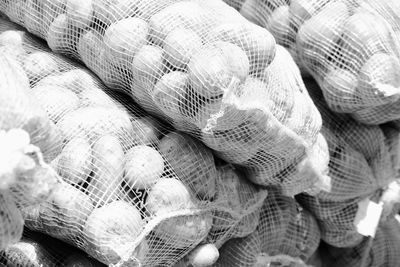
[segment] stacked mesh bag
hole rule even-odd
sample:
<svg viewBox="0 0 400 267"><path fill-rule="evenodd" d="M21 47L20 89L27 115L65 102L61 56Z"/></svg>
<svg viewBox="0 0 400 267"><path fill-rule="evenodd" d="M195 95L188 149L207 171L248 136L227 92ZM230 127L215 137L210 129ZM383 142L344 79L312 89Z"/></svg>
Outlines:
<svg viewBox="0 0 400 267"><path fill-rule="evenodd" d="M398 18L399 5L397 1L360 0L226 0L224 1L237 8L246 18L268 29L275 37L277 42L288 48L304 70L315 78L321 87L327 103L332 110L342 113L350 113L356 120L366 124L375 125L400 119L399 101L400 91L400 81L399 42L400 24Z"/></svg>
<svg viewBox="0 0 400 267"><path fill-rule="evenodd" d="M398 266L400 259L400 257L398 252L400 248L400 223L397 219L393 218L392 219L380 225L375 235L374 239L369 239L365 238L359 245L351 248L338 248L327 246L323 248L325 252L325 266L341 266L345 267L356 266Z"/></svg>
<svg viewBox="0 0 400 267"><path fill-rule="evenodd" d="M362 203L368 200L375 201L380 198L383 190L387 190L397 183L398 175L398 131L388 126L370 126L359 123L347 114L332 113L328 108L317 83L309 78L305 81L312 97L320 112L323 119L323 126L321 132L327 141L329 149L329 178L331 182L331 192L321 192L312 196L308 194L301 194L296 197L298 201L316 217L321 230L321 239L328 244L335 247L353 247L361 243L365 237L357 229L357 219L364 210ZM394 208L394 202L398 202L398 198L387 197L382 199L384 207L384 216L389 216Z"/></svg>
<svg viewBox="0 0 400 267"><path fill-rule="evenodd" d="M60 266L67 267L104 267L106 266L89 257L77 249L65 243L45 235L27 230L25 230L21 239L17 242L7 247L4 251L0 252L0 267L2 262L6 266L14 267L17 266L44 267L42 266L51 267L56 267Z"/></svg>
<svg viewBox="0 0 400 267"><path fill-rule="evenodd" d="M220 248L220 257L214 266L238 266L236 267L255 266L308 266L307 263L316 251L320 242L320 233L317 222L309 212L301 207L293 198L284 196L275 188L268 187L269 194L262 208L261 218L256 230L246 237L230 239Z"/></svg>
<svg viewBox="0 0 400 267"><path fill-rule="evenodd" d="M268 192L249 182L239 175L232 175L229 168L217 167L212 152L198 141L188 135L172 130L137 108L120 93L110 91L92 74L76 63L55 54L28 33L20 30L15 24L2 20L0 26L0 45L5 42L15 52L13 56L29 78L30 86L29 94L44 110L59 133L58 143L53 145L57 150L53 151L50 164L63 181L55 187L45 203L24 208L25 225L30 229L48 234L82 249L91 256L108 265L171 266L202 242L214 244L221 243L230 238L243 236L247 226L243 221L248 221L250 216L256 226L263 201Z"/></svg>
<svg viewBox="0 0 400 267"><path fill-rule="evenodd" d="M231 163L244 167L246 176L257 184L281 186L288 195L293 195L316 185L320 174L316 167L312 168L309 163L321 124L321 119L302 82L298 68L288 52L282 46L277 45L272 35L266 30L248 22L235 10L219 0L136 0L102 1L48 0L40 1L30 0L26 1L1 1L0 8L10 19L24 26L31 32L46 40L51 49L82 61L102 79L107 86L127 92L143 107L149 112L172 123L175 127L195 137L214 150L218 156ZM313 168L315 175L298 175Z"/></svg>
<svg viewBox="0 0 400 267"><path fill-rule="evenodd" d="M44 110L40 108L28 94L29 82L27 77L15 59L10 54L15 51L8 47L0 47L0 54L0 180L0 251L18 241L22 235L24 221L21 213L21 209L40 203L46 200L58 183L58 178L56 174L48 165L54 151L57 147L58 135L54 125L47 116Z"/></svg>
<svg viewBox="0 0 400 267"><path fill-rule="evenodd" d="M330 155L329 164L329 176L332 187L330 193L322 192L313 196L302 194L297 198L302 205L311 211L317 219L321 229L321 239L333 247L343 247L352 249L356 246L362 246L367 254L369 248L362 244L366 239L356 230L355 219L363 210L361 202L377 199L382 195L383 212L382 222L393 213L394 205L399 199L398 184L395 180L398 176L398 129L393 125L380 125L389 122L398 123L400 113L398 109L400 88L399 37L398 3L394 1L382 1L368 0L352 1L330 0L316 1L290 0L286 1L274 0L261 1L257 0L224 0L229 4L239 10L242 15L251 21L269 30L280 44L288 48L305 75L311 74L318 84L306 81L306 86L322 116L323 124L321 132L328 143ZM354 266L360 262L366 266L397 266L392 262L388 265L380 265L363 262L358 258L347 266ZM380 252L385 249L390 253L390 249L380 245ZM338 258L343 257L338 253Z"/></svg>

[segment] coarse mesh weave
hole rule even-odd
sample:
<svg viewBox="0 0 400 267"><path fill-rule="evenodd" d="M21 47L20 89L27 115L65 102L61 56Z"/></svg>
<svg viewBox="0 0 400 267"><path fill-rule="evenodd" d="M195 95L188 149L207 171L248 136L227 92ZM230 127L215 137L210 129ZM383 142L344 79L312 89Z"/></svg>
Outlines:
<svg viewBox="0 0 400 267"><path fill-rule="evenodd" d="M398 163L398 137L399 131L389 125L385 126L364 125L354 120L350 115L333 112L328 108L319 86L313 79L304 79L305 84L312 98L320 113L323 120L323 125L321 131L321 135L327 140L329 151L329 170L328 174L331 185L331 190L323 191L316 195L319 199L335 201L343 201L365 196L373 193L380 188L384 188L397 177Z"/></svg>
<svg viewBox="0 0 400 267"><path fill-rule="evenodd" d="M362 243L355 247L351 248L337 248L328 246L326 249L328 251L327 256L325 259L327 262L336 266L351 267L357 266L370 267L390 267L398 266L400 259L399 251L400 249L400 223L395 219L393 219L388 222L380 226L377 230L376 237L372 240L364 239Z"/></svg>
<svg viewBox="0 0 400 267"><path fill-rule="evenodd" d="M395 171L396 173L396 177L399 177L400 173L400 153L399 155L400 149L400 128L395 125L395 123L388 123L380 126L386 138L386 143L388 148L388 152L392 160L392 167Z"/></svg>
<svg viewBox="0 0 400 267"><path fill-rule="evenodd" d="M244 237L255 231L259 223L261 214L261 209L268 194L267 190L262 190L248 181L240 171L235 169L230 165L222 165L217 168L218 173L217 182L216 198L219 204L214 213L213 225L207 238L206 241L213 244L219 249L228 239Z"/></svg>
<svg viewBox="0 0 400 267"><path fill-rule="evenodd" d="M220 164L216 167L218 172L216 191L216 200L219 204L213 212L213 225L206 239L197 247L178 262L175 267L203 266L208 266L214 263L218 257L217 251L227 242L232 239L245 237L254 232L259 224L263 205L269 190L262 190L255 185L248 181L242 172L230 165ZM206 264L200 259L207 259L209 264Z"/></svg>
<svg viewBox="0 0 400 267"><path fill-rule="evenodd" d="M255 231L249 235L243 238L230 239L220 248L220 256L215 266L307 266L305 263L316 251L320 241L320 232L317 223L310 213L302 208L294 199L281 195L275 188L269 188L269 195L266 199L263 206L259 225Z"/></svg>
<svg viewBox="0 0 400 267"><path fill-rule="evenodd" d="M23 218L20 212L20 208L42 202L47 198L57 181L57 176L44 161L50 159L53 151L57 149L54 145L56 140L55 127L44 112L28 94L29 86L28 78L13 56L18 51L6 46L0 46L0 53L0 179L0 250L18 241L22 234Z"/></svg>
<svg viewBox="0 0 400 267"><path fill-rule="evenodd" d="M349 248L357 246L363 241L364 237L357 229L356 224L360 218L366 216L365 201L381 202L382 206L382 211L379 215L379 221L380 225L389 225L393 216L399 212L400 194L400 185L398 178L387 186L364 198L356 198L343 201L332 201L323 199L305 194L301 194L296 196L297 201L315 217L319 225L321 232L321 239L328 244L335 247L345 248ZM367 211L371 213L373 211Z"/></svg>
<svg viewBox="0 0 400 267"><path fill-rule="evenodd" d="M288 48L301 66L316 79L321 86L329 107L335 111L343 113L351 113L356 120L366 124L379 124L400 118L399 100L400 92L400 59L399 55L400 39L399 5L397 1L362 0L223 0L238 10L244 17L270 31L278 43Z"/></svg>
<svg viewBox="0 0 400 267"><path fill-rule="evenodd" d="M26 266L35 267L105 267L105 265L100 263L81 251L63 242L41 233L35 232L25 229L22 237L20 241L8 247L4 251L0 252L0 262L7 266L14 267Z"/></svg>
<svg viewBox="0 0 400 267"><path fill-rule="evenodd" d="M0 206L0 250L4 249L9 245L17 242L21 238L23 229L23 222L24 224L23 218L19 210L14 201L8 192L4 191L0 191L0 201L1 199Z"/></svg>
<svg viewBox="0 0 400 267"><path fill-rule="evenodd" d="M264 185L281 183L289 169L303 159L314 142L321 125L320 116L310 100L302 82L298 68L288 52L278 45L268 31L248 22L236 11L220 0L147 0L91 1L61 0L1 1L0 9L14 21L24 26L31 32L45 39L52 50L80 59L110 87L127 92L146 110L172 123L175 127L200 139L226 161L246 167L253 181ZM300 182L282 184L293 191Z"/></svg>
<svg viewBox="0 0 400 267"><path fill-rule="evenodd" d="M321 239L332 246L341 247L352 247L357 245L363 240L363 236L359 234L354 224L354 223L359 207L358 203L363 199L357 198L339 202L324 200L305 194L301 194L295 197L300 204L312 214L316 219L321 231Z"/></svg>
<svg viewBox="0 0 400 267"><path fill-rule="evenodd" d="M28 228L45 233L76 246L103 263L116 266L131 266L137 264L144 266L171 266L207 237L213 223L213 211L219 206L224 207L226 199L216 197L218 172L211 151L200 142L188 135L170 129L138 108L122 94L108 90L95 76L81 66L49 51L46 47L32 39L27 32L15 30L1 31L2 27L9 29L11 24L2 20L0 28L0 36L16 35L23 37L14 41L13 51L20 51L16 58L29 76L31 87L29 94L45 109L48 116L55 125L61 136L60 149L54 156L51 165L64 182L57 184L45 203L23 208L23 214ZM254 189L254 201L265 194L265 189ZM231 220L236 222L236 218L226 217L227 224Z"/></svg>

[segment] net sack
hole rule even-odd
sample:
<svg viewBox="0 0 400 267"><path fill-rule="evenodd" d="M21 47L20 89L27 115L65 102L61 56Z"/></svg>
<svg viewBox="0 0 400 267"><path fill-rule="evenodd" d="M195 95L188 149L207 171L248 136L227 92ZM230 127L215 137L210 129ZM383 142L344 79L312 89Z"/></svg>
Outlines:
<svg viewBox="0 0 400 267"><path fill-rule="evenodd" d="M11 19L46 40L52 50L80 59L104 81L106 85L128 93L146 110L171 123L177 128L201 140L226 161L246 167L252 175L252 180L260 184L280 184L282 172L301 161L306 156L311 145L315 142L321 123L319 115L309 98L302 82L298 69L289 53L276 43L269 31L248 22L236 11L221 1L175 0L161 1L147 0L107 1L89 1L83 5L74 0L32 1L3 1L0 7ZM289 183L288 187L297 188Z"/></svg>
<svg viewBox="0 0 400 267"><path fill-rule="evenodd" d="M307 266L305 262L312 256L317 249L320 239L320 233L317 223L310 213L302 208L293 198L286 197L282 195L275 188L269 188L269 194L264 203L259 224L256 231L245 237L228 240L220 249L220 256L215 266L287 266Z"/></svg>
<svg viewBox="0 0 400 267"><path fill-rule="evenodd" d="M54 54L41 44L31 39L27 32L8 30L0 34L16 34L23 37L15 41L13 50L20 48L17 58L21 66L35 66L35 68L25 68L26 72L32 69L38 71L30 76L31 87L29 92L43 108L60 133L59 151L51 162L51 166L64 181L57 184L47 200L42 204L22 208L27 228L48 234L82 249L93 257L107 265L122 266L140 265L145 266L171 266L206 238L213 224L213 211L227 201L221 197L216 199L218 173L212 152L193 137L170 129L138 108L122 94L110 91L92 74L76 63ZM226 217L227 221L237 219ZM9 25L6 21L0 25Z"/></svg>
<svg viewBox="0 0 400 267"><path fill-rule="evenodd" d="M0 257L3 262L9 266L30 266L35 267L44 266L55 267L58 263L57 258L50 254L50 253L44 246L33 239L23 237L20 241L7 247L3 252L0 252Z"/></svg>
<svg viewBox="0 0 400 267"><path fill-rule="evenodd" d="M328 145L329 154L328 175L330 183L330 189L321 191L314 195L323 200L338 201L344 201L351 199L363 197L373 193L380 188L384 188L397 177L398 163L398 144L396 139L398 135L399 131L389 126L383 126L365 125L358 122L349 115L334 112L329 109L318 85L313 79L304 79L305 83L310 95L318 109L321 115L323 122L321 134L325 139Z"/></svg>
<svg viewBox="0 0 400 267"><path fill-rule="evenodd" d="M211 266L215 263L219 256L219 250L224 243L234 238L238 238L245 237L255 231L260 221L262 207L268 194L268 190L261 189L247 180L241 171L225 163L219 163L217 166L217 178L215 199L219 204L215 208L213 212L213 223L210 231L206 239L193 250L178 262L174 267L207 266Z"/></svg>
<svg viewBox="0 0 400 267"><path fill-rule="evenodd" d="M354 224L355 218L359 208L358 203L361 199L353 199L340 202L336 202L327 200L323 200L306 194L301 194L295 197L300 204L312 214L317 220L321 233L321 239L328 244L338 247L352 247L357 245L363 240L363 236L357 230Z"/></svg>
<svg viewBox="0 0 400 267"><path fill-rule="evenodd" d="M393 163L393 167L395 171L397 176L399 175L399 164L400 156L399 158L400 144L400 139L399 132L400 134L400 129L396 123L388 123L380 126L385 135L386 139L386 143L389 149L389 154L391 158Z"/></svg>
<svg viewBox="0 0 400 267"><path fill-rule="evenodd" d="M206 241L213 244L219 249L227 239L244 237L255 231L259 223L261 214L261 208L269 192L259 188L247 180L245 176L241 172L230 165L221 165L217 167L218 174L217 179L217 184L216 199L220 205L214 209L214 214L213 224Z"/></svg>
<svg viewBox="0 0 400 267"><path fill-rule="evenodd" d="M301 66L317 80L321 87L327 103L332 110L343 113L350 113L357 120L366 124L379 124L398 119L400 115L398 107L400 82L399 40L400 25L396 8L400 10L396 1L358 0L351 1L341 0L269 0L265 1L255 0L225 0L225 2L239 10L242 15L251 21L269 30L274 36L278 43L288 48Z"/></svg>
<svg viewBox="0 0 400 267"><path fill-rule="evenodd" d="M399 211L400 195L400 184L397 178L387 186L364 198L356 198L343 201L336 201L326 200L306 194L301 194L295 197L301 205L309 211L316 219L321 230L321 239L326 243L332 246L340 248L351 248L359 245L364 241L364 236L373 235L375 230L374 219L380 225L387 225ZM363 224L368 224L368 230ZM377 206L380 206L378 210Z"/></svg>
<svg viewBox="0 0 400 267"><path fill-rule="evenodd" d="M366 239L358 246L351 248L343 248L327 247L327 260L332 263L347 267L354 266L363 266L367 267L380 266L397 266L400 259L398 252L400 248L400 229L399 221L392 218L392 220L383 225L378 228L375 238L372 240Z"/></svg>
<svg viewBox="0 0 400 267"><path fill-rule="evenodd" d="M8 192L0 191L0 198L1 202L0 207L0 251L4 249L9 245L18 242L22 235L24 221L22 216L12 197Z"/></svg>
<svg viewBox="0 0 400 267"><path fill-rule="evenodd" d="M4 251L0 252L0 263L6 264L4 266L33 267L39 267L43 266L50 267L75 267L79 266L92 267L104 267L105 265L89 257L81 251L65 243L50 237L46 235L28 230L25 230L20 241L8 247Z"/></svg>
<svg viewBox="0 0 400 267"><path fill-rule="evenodd" d="M24 222L20 212L20 208L40 203L46 199L58 181L56 174L48 166L45 161L51 158L52 150L58 149L54 144L57 139L55 127L47 117L45 113L28 94L29 87L28 78L12 55L13 50L8 47L0 47L0 163L0 250L18 241L21 236Z"/></svg>

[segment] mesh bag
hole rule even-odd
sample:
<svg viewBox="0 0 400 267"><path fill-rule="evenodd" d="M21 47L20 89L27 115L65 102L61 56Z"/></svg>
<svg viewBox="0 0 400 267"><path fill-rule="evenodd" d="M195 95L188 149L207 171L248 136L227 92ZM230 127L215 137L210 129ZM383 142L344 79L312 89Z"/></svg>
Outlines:
<svg viewBox="0 0 400 267"><path fill-rule="evenodd" d="M242 173L231 165L219 164L217 168L218 173L217 180L216 194L215 196L216 200L219 204L213 212L213 224L207 238L198 246L181 260L175 267L206 266L211 266L218 259L219 255L218 251L224 243L233 238L239 238L248 236L255 231L260 221L261 213L261 209L268 194L267 190L262 190L248 181Z"/></svg>
<svg viewBox="0 0 400 267"><path fill-rule="evenodd" d="M389 125L385 126L374 126L364 125L356 121L347 114L335 113L328 108L317 83L311 79L304 79L305 83L308 90L323 119L323 125L321 131L322 136L327 140L329 151L329 170L328 174L330 182L330 190L323 191L315 195L321 199L333 201L343 201L365 196L373 193L377 190L385 187L397 177L398 163L398 143L397 139L399 131Z"/></svg>
<svg viewBox="0 0 400 267"><path fill-rule="evenodd" d="M44 266L55 267L59 263L56 257L49 252L44 246L33 239L25 237L23 237L20 241L7 247L3 252L0 252L0 257L3 262L9 266L30 266L35 267Z"/></svg>
<svg viewBox="0 0 400 267"><path fill-rule="evenodd" d="M360 245L364 238L363 233L365 233L360 222L360 218L367 220L367 216L373 214L372 208L367 207L369 202L378 202L381 206L382 210L374 216L379 216L378 221L381 225L390 224L391 219L400 211L400 182L397 178L386 186L369 195L364 198L360 197L343 201L335 201L327 200L305 194L301 194L295 197L303 207L310 211L317 220L321 230L321 239L331 246L343 248L349 248ZM373 227L373 222L368 221L369 224Z"/></svg>
<svg viewBox="0 0 400 267"><path fill-rule="evenodd" d="M0 191L0 197L1 201L0 208L0 250L4 249L9 245L15 243L20 239L22 235L23 225L24 222L21 214L11 196L6 192Z"/></svg>
<svg viewBox="0 0 400 267"><path fill-rule="evenodd" d="M0 252L0 262L11 267L23 267L27 266L32 267L82 267L104 267L104 265L86 255L77 249L65 243L50 237L46 235L35 232L29 230L25 230L20 241L8 247L4 251Z"/></svg>
<svg viewBox="0 0 400 267"><path fill-rule="evenodd" d="M368 124L380 124L385 122L399 119L400 113L398 106L400 82L399 40L400 26L398 15L400 9L397 1L361 0L265 0L225 0L225 2L239 10L243 16L251 21L268 29L274 36L278 43L288 48L301 66L316 79L321 86L328 106L335 111L343 113L351 113L356 120Z"/></svg>
<svg viewBox="0 0 400 267"><path fill-rule="evenodd" d="M228 165L223 165L218 167L217 189L216 196L217 202L220 198L219 205L215 210L214 215L213 225L206 241L213 244L218 248L229 238L235 238L244 237L255 231L260 220L261 208L267 195L267 190L262 190L249 182L241 172Z"/></svg>
<svg viewBox="0 0 400 267"><path fill-rule="evenodd" d="M386 139L386 143L389 149L388 150L390 156L392 160L393 167L396 173L396 177L399 177L400 171L400 158L399 154L400 150L400 128L394 123L388 123L380 126L385 135Z"/></svg>
<svg viewBox="0 0 400 267"><path fill-rule="evenodd" d="M29 85L27 77L13 56L14 50L8 47L0 47L0 54L0 163L0 250L13 243L17 242L22 235L23 219L19 209L44 201L48 196L58 181L57 176L45 162L51 158L53 150L57 150L55 143L56 138L55 127L48 118L43 110L39 108L28 94Z"/></svg>
<svg viewBox="0 0 400 267"><path fill-rule="evenodd" d="M324 200L305 194L301 194L295 197L300 204L312 214L317 220L321 233L321 239L332 246L341 247L352 247L357 245L363 240L363 236L359 234L354 224L355 219L359 208L358 204L361 200L359 198L338 202Z"/></svg>
<svg viewBox="0 0 400 267"><path fill-rule="evenodd" d="M0 9L11 19L47 41L51 49L82 61L102 79L108 86L128 93L146 110L170 122L177 128L201 140L226 161L246 167L252 180L260 184L280 184L287 172L293 171L295 165L305 157L315 140L321 125L320 116L308 96L296 65L288 52L277 44L268 31L248 22L235 10L219 0L174 0L160 1L152 0L88 1L83 4L75 0L31 1L1 1ZM299 183L288 182L286 186L293 190Z"/></svg>
<svg viewBox="0 0 400 267"><path fill-rule="evenodd" d="M215 266L307 266L305 263L314 253L317 249L320 239L320 233L317 223L310 213L302 208L293 198L286 197L282 195L274 188L269 188L269 194L264 203L262 210L260 222L256 230L249 235L243 238L230 239L220 248L220 256Z"/></svg>
<svg viewBox="0 0 400 267"><path fill-rule="evenodd" d="M193 137L170 129L138 108L121 93L111 92L92 74L77 64L51 52L25 32L10 29L11 23L1 22L0 38L9 35L22 37L13 39L13 51L19 51L16 57L26 72L30 73L29 79L31 87L29 94L42 106L60 134L59 149L50 164L63 181L56 185L44 203L23 208L23 214L28 228L45 233L80 248L96 259L108 265L119 266L171 266L206 238L213 224L214 212L218 206L224 207L227 200L222 197L216 197L218 172L211 151ZM237 217L227 217L227 224L232 226L237 222ZM263 196L262 190L254 189L254 198ZM230 229L226 229L228 238Z"/></svg>
<svg viewBox="0 0 400 267"><path fill-rule="evenodd" d="M393 219L378 228L374 239L366 239L358 246L351 248L342 248L328 247L326 250L328 251L326 260L329 262L339 266L351 267L356 266L370 267L381 266L379 267L388 266L397 266L400 260L398 252L400 248L400 226L399 221Z"/></svg>

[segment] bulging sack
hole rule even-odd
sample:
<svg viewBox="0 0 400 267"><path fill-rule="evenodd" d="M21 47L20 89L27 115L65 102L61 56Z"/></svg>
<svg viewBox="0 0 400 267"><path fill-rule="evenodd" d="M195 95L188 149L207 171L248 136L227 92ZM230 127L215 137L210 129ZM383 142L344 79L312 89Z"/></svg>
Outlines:
<svg viewBox="0 0 400 267"><path fill-rule="evenodd" d="M288 52L276 42L270 32L248 22L236 11L221 1L175 0L161 1L147 0L109 1L86 1L84 5L73 0L63 1L32 1L3 2L0 7L10 18L46 40L52 50L80 59L103 80L107 86L119 89L131 95L133 99L149 112L172 123L176 128L190 134L203 142L225 160L244 167L253 173L253 181L263 185L271 184L280 185L283 173L306 157L309 149L314 144L321 125L321 119L301 81L299 70ZM293 191L298 184L289 183L283 185Z"/></svg>
<svg viewBox="0 0 400 267"><path fill-rule="evenodd" d="M98 260L108 265L172 266L207 237L214 224L215 210L225 204L231 196L221 192L217 170L211 150L189 135L172 130L134 105L124 94L108 90L95 75L76 63L53 53L26 32L17 30L10 30L12 24L5 22L0 25L0 41L5 36L14 36L12 50L19 52L14 57L29 75L30 88L29 94L45 111L47 117L51 120L61 137L50 164L62 181L56 185L44 203L22 208L27 228L48 234L82 249ZM238 218L226 215L226 237L235 232L228 227L235 225ZM254 199L266 193L264 189L258 189L255 185L248 197ZM233 180L233 187L240 182ZM8 26L1 32L2 25Z"/></svg>
<svg viewBox="0 0 400 267"><path fill-rule="evenodd" d="M268 190L262 190L254 184L247 180L243 173L229 165L222 165L217 167L218 174L217 179L217 185L216 198L221 200L219 206L215 208L213 225L207 238L207 242L214 244L219 249L228 239L244 237L255 231L259 223L261 215L261 210L264 202L268 195Z"/></svg>
<svg viewBox="0 0 400 267"><path fill-rule="evenodd" d="M387 187L390 183L396 179L398 167L398 137L399 131L389 125L379 126L362 124L353 119L350 115L337 113L330 110L327 105L325 100L322 95L321 89L313 79L305 79L304 81L316 106L320 112L323 122L321 134L327 143L329 154L329 159L328 169L326 175L330 184L329 189L321 191L316 195L319 199L334 201L345 201L351 199L363 197L373 193L377 190Z"/></svg>
<svg viewBox="0 0 400 267"><path fill-rule="evenodd" d="M57 266L70 267L76 266L95 267L106 267L78 249L71 246L63 242L44 234L25 229L22 238L16 243L9 246L3 251L0 254L0 264L6 264L0 266L19 266L23 267L27 266L32 267L46 266L53 267Z"/></svg>
<svg viewBox="0 0 400 267"><path fill-rule="evenodd" d="M245 237L231 239L224 244L220 250L220 256L215 266L263 266L277 264L285 265L298 264L294 266L307 266L306 263L316 251L320 241L320 232L316 221L307 210L305 210L292 198L281 195L275 188L269 187L269 195L264 202L262 209L259 225L255 231Z"/></svg>
<svg viewBox="0 0 400 267"><path fill-rule="evenodd" d="M393 218L392 219L378 228L374 239L372 240L365 239L357 246L350 248L337 248L329 246L325 249L328 251L326 259L328 263L332 263L339 264L346 267L355 266L396 266L400 260L398 254L400 238L400 234L399 221Z"/></svg>
<svg viewBox="0 0 400 267"><path fill-rule="evenodd" d="M315 217L321 232L321 240L330 245L343 248L353 247L360 244L365 237L358 232L354 223L359 209L358 204L360 200L359 198L338 202L340 201L333 201L320 199L316 197L305 194L299 194L296 198L299 203Z"/></svg>
<svg viewBox="0 0 400 267"><path fill-rule="evenodd" d="M323 90L323 94L330 108L336 112L349 113L357 120L362 123L375 125L399 119L400 73L399 41L400 25L397 14L400 9L396 1L360 0L349 1L345 0L272 0L263 1L257 0L225 0L225 2L239 10L242 15L251 21L269 30L274 36L278 43L288 48L302 69L312 75L318 82Z"/></svg>
<svg viewBox="0 0 400 267"><path fill-rule="evenodd" d="M0 163L0 250L16 242L21 238L24 222L21 212L22 208L43 202L49 195L58 181L57 176L46 163L57 149L56 140L59 140L55 126L48 118L43 109L37 105L28 92L29 84L26 74L12 55L13 50L9 47L0 47Z"/></svg>
<svg viewBox="0 0 400 267"><path fill-rule="evenodd" d="M263 190L252 183L238 170L231 165L224 164L217 165L217 182L215 199L218 203L213 212L213 223L207 237L193 250L178 262L177 267L200 266L211 266L216 262L219 257L219 251L224 244L231 242L230 240L246 237L255 231L260 222L264 203L269 194L269 190Z"/></svg>

